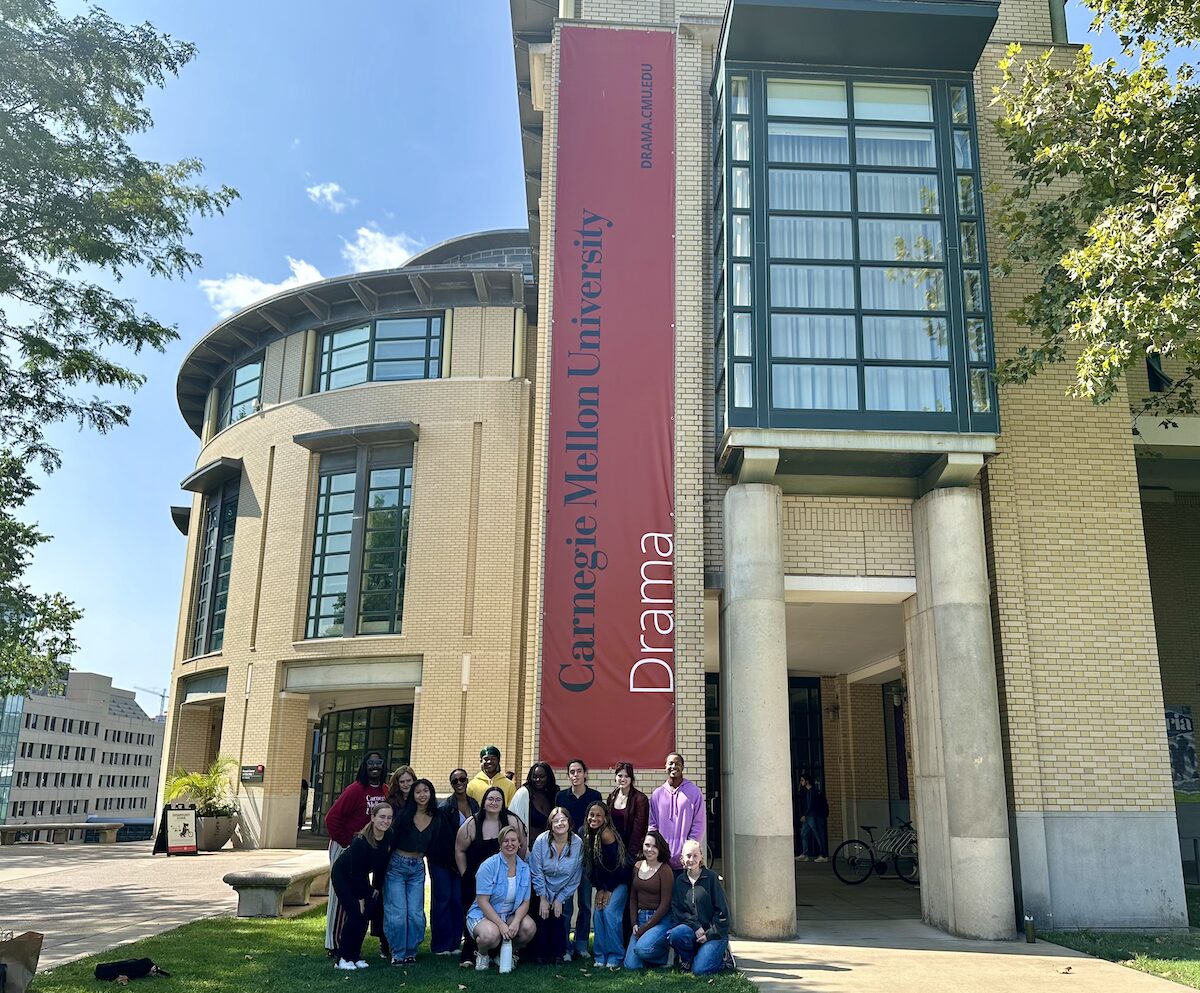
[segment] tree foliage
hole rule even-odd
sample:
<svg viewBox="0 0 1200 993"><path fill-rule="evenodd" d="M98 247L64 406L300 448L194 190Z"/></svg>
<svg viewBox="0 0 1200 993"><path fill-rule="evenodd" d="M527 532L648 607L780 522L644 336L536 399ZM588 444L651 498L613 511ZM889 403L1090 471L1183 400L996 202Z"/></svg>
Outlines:
<svg viewBox="0 0 1200 993"><path fill-rule="evenodd" d="M53 472L61 458L45 434L48 426L66 420L104 432L128 422L130 409L118 396L141 385L143 377L125 363L144 348L162 349L177 333L111 289L132 269L167 277L181 276L197 267L200 258L186 247L191 218L221 213L237 194L225 186L211 192L194 181L203 168L197 159L163 164L138 157L129 142L153 125L143 101L148 87L160 87L194 56L194 47L159 33L149 24L124 26L97 9L65 19L50 0L0 0L0 542L0 692L20 692L61 674L74 644L69 631L80 614L60 596L36 596L20 581L36 546L48 539L12 516L35 489L27 474L30 464Z"/></svg>
<svg viewBox="0 0 1200 993"><path fill-rule="evenodd" d="M1002 201L999 230L1008 257L998 266L1003 276L1018 268L1039 273L1043 279L1013 316L1032 330L1035 343L1023 346L999 367L1001 381L1023 382L1049 364L1076 359L1072 394L1104 404L1114 396L1126 371L1155 353L1182 371L1169 390L1155 394L1136 410L1168 418L1197 411L1193 385L1200 361L1200 92L1188 63L1171 72L1163 62L1168 43L1188 44L1200 40L1200 6L1192 0L1092 0L1097 27L1114 29L1124 46L1124 59L1095 62L1087 46L1071 60L1050 51L1030 59L1014 44L1001 64L1004 80L995 97L1001 109L998 132L1015 166L1016 186Z"/></svg>

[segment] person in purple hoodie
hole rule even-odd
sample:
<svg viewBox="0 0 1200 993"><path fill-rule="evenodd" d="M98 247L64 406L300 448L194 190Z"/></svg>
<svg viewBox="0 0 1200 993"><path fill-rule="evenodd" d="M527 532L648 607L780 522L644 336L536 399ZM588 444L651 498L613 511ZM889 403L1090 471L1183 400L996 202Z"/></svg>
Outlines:
<svg viewBox="0 0 1200 993"><path fill-rule="evenodd" d="M694 783L684 777L684 759L679 753L670 753L666 760L666 782L654 790L650 800L649 831L659 831L669 844L671 866L677 873L683 869L682 854L684 843L689 840L695 840L703 847L706 830L705 801L702 792Z"/></svg>

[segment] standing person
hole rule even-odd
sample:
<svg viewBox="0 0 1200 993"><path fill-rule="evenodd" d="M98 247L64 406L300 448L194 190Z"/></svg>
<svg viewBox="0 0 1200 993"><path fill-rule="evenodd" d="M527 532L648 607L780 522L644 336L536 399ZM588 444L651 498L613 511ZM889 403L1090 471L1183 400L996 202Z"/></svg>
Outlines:
<svg viewBox="0 0 1200 993"><path fill-rule="evenodd" d="M344 919L339 935L336 968L342 970L366 969L369 965L362 957L362 947L373 904L379 900L379 892L390 854L390 829L393 818L391 806L382 802L375 807L367 823L352 839L350 844L339 854L331 870L331 891L337 894Z"/></svg>
<svg viewBox="0 0 1200 993"><path fill-rule="evenodd" d="M640 853L649 827L649 797L635 787L635 770L629 762L619 762L614 769L616 788L609 794L606 803L615 826L629 853Z"/></svg>
<svg viewBox="0 0 1200 993"><path fill-rule="evenodd" d="M463 769L454 769L448 777L452 793L438 804L438 815L442 823L437 835L427 854L431 884L431 897L430 950L438 955L454 955L458 950L462 939L465 908L462 902L462 882L455 859L455 841L460 826L479 811L479 804L467 795L468 773Z"/></svg>
<svg viewBox="0 0 1200 993"><path fill-rule="evenodd" d="M684 844L682 859L685 870L677 875L674 882L671 910L674 924L668 933L669 944L675 951L682 968L696 975L704 975L719 972L723 969L728 942L729 918L727 900L720 881L712 871L704 866L704 858L700 841L690 840Z"/></svg>
<svg viewBox="0 0 1200 993"><path fill-rule="evenodd" d="M535 934L535 924L528 916L531 879L529 866L518 854L522 841L520 831L514 827L503 827L498 838L499 852L484 861L476 873L476 897L468 911L466 925L478 948L475 965L476 971L486 971L490 961L490 952L509 940L515 952L530 942ZM511 971L512 965L505 968L502 962L501 972Z"/></svg>
<svg viewBox="0 0 1200 993"><path fill-rule="evenodd" d="M350 844L354 836L367 825L376 806L384 802L387 795L384 758L380 752L374 751L366 754L361 762L354 782L347 786L331 806L325 816L325 827L330 838L329 855L331 866ZM333 955L336 949L343 916L339 911L336 891L331 888L327 904L327 920L325 946L328 954Z"/></svg>
<svg viewBox="0 0 1200 993"><path fill-rule="evenodd" d="M510 806L511 811L521 818L526 825L528 841L531 847L536 838L547 829L549 815L554 806L558 793L558 789L553 770L547 763L539 761L534 763L530 768L525 782L516 792Z"/></svg>
<svg viewBox="0 0 1200 993"><path fill-rule="evenodd" d="M578 888L582 875L583 848L581 839L575 834L569 813L562 807L553 807L548 818L548 830L539 835L531 847L530 864L533 892L531 915L538 927L531 950L534 960L540 962L556 962L567 958L570 898Z"/></svg>
<svg viewBox="0 0 1200 993"><path fill-rule="evenodd" d="M624 842L614 826L608 810L603 802L597 801L588 808L582 839L584 852L584 869L594 889L593 916L595 930L593 956L598 966L616 970L620 968L624 957L623 924L629 884L629 866Z"/></svg>
<svg viewBox="0 0 1200 993"><path fill-rule="evenodd" d="M483 862L499 852L499 835L504 828L511 827L518 831L518 840L522 839L520 819L507 810L502 789L498 786L487 788L479 812L459 829L455 845L455 857L462 883L462 905L469 908L475 900L476 873ZM459 965L468 966L475 961L476 945L470 929L466 927ZM526 850L522 840L519 846L521 855Z"/></svg>
<svg viewBox="0 0 1200 993"><path fill-rule="evenodd" d="M815 862L827 862L827 821L829 813L828 801L824 794L807 773L802 773L799 777L800 790L801 834L801 853L796 857L796 861L808 861L811 856Z"/></svg>
<svg viewBox="0 0 1200 993"><path fill-rule="evenodd" d="M500 772L501 753L497 746L489 745L480 750L480 770L468 784L468 794L478 803L482 804L485 791L493 786L502 790L506 807L512 802L516 789L514 781Z"/></svg>
<svg viewBox="0 0 1200 993"><path fill-rule="evenodd" d="M666 964L669 947L667 936L674 923L670 911L675 876L670 866L670 849L663 837L658 831L650 831L644 840L641 859L634 868L627 907L631 933L624 961L625 969L635 969Z"/></svg>
<svg viewBox="0 0 1200 993"><path fill-rule="evenodd" d="M416 775L412 767L404 764L393 771L387 782L387 799L393 810L393 825L398 820L408 801ZM369 933L379 939L381 957L389 961L393 961L393 955L390 941L384 921L386 894L385 889L384 898L376 903L370 922Z"/></svg>
<svg viewBox="0 0 1200 993"><path fill-rule="evenodd" d="M599 792L587 786L588 768L583 759L573 759L568 764L569 787L559 791L555 805L565 807L578 834L582 832L588 807L593 803L602 801ZM574 953L581 958L588 958L588 939L591 926L591 885L584 872L577 892L567 904L564 912L569 922L576 903L578 907L574 931Z"/></svg>
<svg viewBox="0 0 1200 993"><path fill-rule="evenodd" d="M425 880L425 855L436 842L444 825L438 815L436 794L432 783L426 779L417 779L411 789L409 799L395 819L392 847L383 894L383 923L393 965L413 964L416 960L416 951L424 937L426 922L424 910Z"/></svg>
<svg viewBox="0 0 1200 993"><path fill-rule="evenodd" d="M681 856L685 842L693 840L703 845L706 826L704 795L695 784L684 777L684 758L678 753L670 753L666 760L666 782L654 790L650 800L649 828L663 833L672 853L672 868L678 873L682 868Z"/></svg>

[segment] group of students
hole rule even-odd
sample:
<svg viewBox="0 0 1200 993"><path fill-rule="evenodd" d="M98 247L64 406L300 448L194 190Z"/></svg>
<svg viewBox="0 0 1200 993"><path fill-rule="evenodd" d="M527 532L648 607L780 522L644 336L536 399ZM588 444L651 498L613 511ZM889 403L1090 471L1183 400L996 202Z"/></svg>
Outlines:
<svg viewBox="0 0 1200 993"><path fill-rule="evenodd" d="M635 787L635 769L627 762L615 766L615 787L606 799L588 784L588 765L579 758L568 763L569 786L559 790L553 769L544 761L533 764L522 787L500 772L500 749L489 745L480 751L480 771L472 778L461 768L449 774L450 795L438 802L434 785L404 765L385 778L384 757L375 751L366 755L356 777L325 814L333 866L325 945L340 970L367 968L361 951L368 929L379 937L382 957L397 965L412 964L425 933L424 895L427 862L431 887L430 951L442 955L459 955L461 966L485 972L495 959L502 973L513 969L518 951L524 961L555 963L589 956L588 935L594 931L591 953L598 967L635 969L669 964L697 974L716 973L727 966L729 913L720 879L704 865L705 800L696 785L684 777L684 759L674 752L665 762L666 780L648 796Z"/></svg>

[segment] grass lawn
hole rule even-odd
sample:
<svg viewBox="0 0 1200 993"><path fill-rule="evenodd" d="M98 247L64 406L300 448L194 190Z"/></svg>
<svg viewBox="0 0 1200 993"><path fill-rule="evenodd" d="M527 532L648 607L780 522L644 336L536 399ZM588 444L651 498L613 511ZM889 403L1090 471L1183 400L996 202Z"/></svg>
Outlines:
<svg viewBox="0 0 1200 993"><path fill-rule="evenodd" d="M1143 932L1047 932L1046 940L1200 990L1200 907L1200 886L1187 886L1188 919L1193 929L1190 934L1158 934Z"/></svg>
<svg viewBox="0 0 1200 993"><path fill-rule="evenodd" d="M615 993L635 993L645 988L668 993L683 993L703 988L728 993L753 993L754 986L740 974L725 974L705 980L688 975L659 972L614 973L582 967L577 963L549 966L521 965L511 975L501 976L494 968L484 975L458 967L457 958L432 956L423 945L417 966L391 967L378 957L378 942L369 936L363 950L372 967L352 973L335 971L323 948L325 921L323 908L295 918L266 920L219 918L202 921L37 975L30 993L93 993L110 985L97 982L92 972L97 961L148 957L172 974L170 978L149 978L132 982L131 988L162 993L250 993L312 989L376 991L380 989L450 993L538 993L592 987Z"/></svg>

